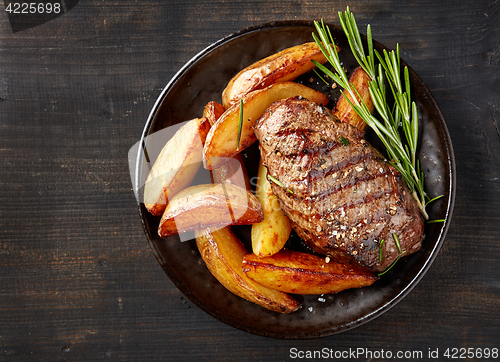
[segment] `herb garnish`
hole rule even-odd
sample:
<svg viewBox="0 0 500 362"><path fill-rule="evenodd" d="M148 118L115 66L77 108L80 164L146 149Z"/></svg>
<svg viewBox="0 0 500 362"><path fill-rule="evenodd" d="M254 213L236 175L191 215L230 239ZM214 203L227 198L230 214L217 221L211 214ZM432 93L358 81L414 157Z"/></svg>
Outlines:
<svg viewBox="0 0 500 362"><path fill-rule="evenodd" d="M344 13L339 12L339 19L350 45L352 52L358 63L370 77L369 91L375 107L383 122L373 116L355 88L349 81L339 59L335 43L329 28L322 22L314 22L319 37L313 32L313 37L325 56L336 72L336 74L321 64L313 60L316 66L343 88L342 93L357 113L374 131L386 147L390 159L388 162L394 166L401 174L412 195L416 200L423 216L427 221L428 217L425 207L428 203L436 199L429 200L424 188L424 175L420 168L419 162L416 156L418 137L418 116L416 104L411 98L409 72L408 68L404 67L402 80L398 43L396 50L391 52L383 51L383 56L373 48L372 34L370 25L367 26L367 34L368 56L365 52L359 31L354 16L348 8ZM387 102L385 80L387 80L395 101L392 107ZM402 127L406 142L402 141L398 130ZM375 67L375 57L379 60L379 65ZM350 98L346 96L344 92L349 92Z"/></svg>
<svg viewBox="0 0 500 362"><path fill-rule="evenodd" d="M272 176L268 173L267 176L268 179L277 185L283 188L288 192L292 194L293 194L293 191L285 186L282 182Z"/></svg>
<svg viewBox="0 0 500 362"><path fill-rule="evenodd" d="M328 86L329 86L329 85L328 81L325 80L318 71L314 68L313 71L320 79L321 80Z"/></svg>
<svg viewBox="0 0 500 362"><path fill-rule="evenodd" d="M393 233L392 235L397 247L400 254L402 253L402 251L399 239L396 233Z"/></svg>
<svg viewBox="0 0 500 362"><path fill-rule="evenodd" d="M382 260L383 252L383 245L385 241L386 240L382 239L379 245L379 262L383 261Z"/></svg>
<svg viewBox="0 0 500 362"><path fill-rule="evenodd" d="M392 262L390 266L385 269L385 270L378 274L378 276L381 276L389 271L397 262L401 257L403 254L400 243L399 238L396 233L393 233L392 235L399 252L399 254L396 259ZM383 246L385 241L383 238L379 244L379 262L383 261L382 260L383 254Z"/></svg>
<svg viewBox="0 0 500 362"><path fill-rule="evenodd" d="M239 151L241 137L243 118L243 99L240 99L240 103L239 118L238 132L237 145L237 151Z"/></svg>
<svg viewBox="0 0 500 362"><path fill-rule="evenodd" d="M349 140L343 137L344 136L339 136L340 143L344 146L348 146L350 144Z"/></svg>
<svg viewBox="0 0 500 362"><path fill-rule="evenodd" d="M446 222L446 219L437 219L433 220L428 220L427 223L442 223Z"/></svg>
<svg viewBox="0 0 500 362"><path fill-rule="evenodd" d="M397 258L391 263L391 265L382 272L377 275L380 276L381 276L388 272L388 271L392 269L393 266L397 263L400 258L401 258L402 254L399 254Z"/></svg>
<svg viewBox="0 0 500 362"><path fill-rule="evenodd" d="M402 256L403 255L403 251L402 251L399 239L396 233L393 233L392 235L399 252L399 254L396 259L392 262L390 266L385 269L385 270L378 274L378 276L381 276L388 272L397 262ZM379 245L379 259L380 263L382 261L383 251L384 240L382 240Z"/></svg>

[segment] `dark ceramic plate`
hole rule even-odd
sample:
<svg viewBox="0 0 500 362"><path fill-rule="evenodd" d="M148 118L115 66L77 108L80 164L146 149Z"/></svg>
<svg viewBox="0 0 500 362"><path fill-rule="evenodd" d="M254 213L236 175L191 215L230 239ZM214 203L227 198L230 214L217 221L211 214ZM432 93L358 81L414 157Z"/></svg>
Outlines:
<svg viewBox="0 0 500 362"><path fill-rule="evenodd" d="M177 236L162 240L157 234L159 217L153 217L146 210L143 204L139 202L140 217L149 243L158 261L172 281L192 302L217 319L236 328L255 334L277 338L298 339L326 336L348 330L370 321L384 313L404 298L428 270L443 243L450 222L455 192L455 171L453 151L448 131L438 106L422 80L410 69L411 81L421 120L421 143L419 157L426 179L426 190L430 196L445 195L427 207L431 219L447 219L446 223L426 224L426 238L420 251L399 261L396 266L370 287L344 291L335 295L313 296L298 296L303 303L302 309L292 314L282 315L268 310L239 298L228 291L211 275L201 259L193 239L183 242ZM162 92L153 108L144 128L135 167L135 193L140 196L149 167L149 161L154 161L154 157L147 154L145 145L148 135L176 124L200 116L206 103L211 100L220 101L222 91L231 77L244 67L264 57L288 47L313 40L311 34L314 30L312 22L296 21L286 21L265 24L243 30L217 42L196 55L175 75ZM350 72L356 65L341 29L331 25L332 33L343 50L340 55L346 69ZM255 146L246 150L247 164L250 175L256 174L258 155ZM328 93L333 103L338 95L327 90L321 82L311 81L311 74L300 78L304 83ZM239 227L236 232L245 243L249 242L249 228ZM376 146L378 142L369 131L366 138ZM385 47L375 41L375 47L380 51Z"/></svg>

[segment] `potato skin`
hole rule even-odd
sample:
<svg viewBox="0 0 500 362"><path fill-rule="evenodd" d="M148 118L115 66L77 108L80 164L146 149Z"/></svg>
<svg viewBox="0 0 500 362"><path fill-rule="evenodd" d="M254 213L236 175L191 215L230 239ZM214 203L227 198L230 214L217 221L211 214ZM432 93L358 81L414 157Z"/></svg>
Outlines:
<svg viewBox="0 0 500 362"><path fill-rule="evenodd" d="M264 88L276 82L292 81L299 76L308 72L315 67L311 60L315 60L324 64L327 60L315 42L310 42L288 48L258 61L240 71L238 74L231 79L222 94L222 104L226 109L235 103L246 94L255 90Z"/></svg>
<svg viewBox="0 0 500 362"><path fill-rule="evenodd" d="M278 253L271 256L261 257L251 254L245 256L243 262L243 270L249 278L267 287L288 293L308 295L336 293L346 289L363 287L370 285L377 280L376 276L353 265L331 260L327 263L324 258L309 254L283 249Z"/></svg>
<svg viewBox="0 0 500 362"><path fill-rule="evenodd" d="M197 185L186 188L173 197L167 206L159 224L158 231L159 236L164 238L170 236L199 228L214 227L222 227L228 225L246 225L255 223L263 220L263 214L261 205L253 194L245 189L228 183L214 185L210 184Z"/></svg>
<svg viewBox="0 0 500 362"><path fill-rule="evenodd" d="M267 309L281 313L290 313L300 308L300 303L286 293L281 292L267 288L251 280L243 273L242 266L242 261L247 252L244 246L238 238L231 232L230 227L225 227L216 231L204 230L196 230L195 234L197 246L202 258L213 276L227 289L240 297L257 304Z"/></svg>
<svg viewBox="0 0 500 362"><path fill-rule="evenodd" d="M262 206L264 218L262 222L253 224L251 230L252 252L259 256L267 256L275 254L283 248L289 237L292 229L290 221L281 208L277 197L273 194L270 183L267 179L267 169L260 161L259 166L257 183L255 195Z"/></svg>
<svg viewBox="0 0 500 362"><path fill-rule="evenodd" d="M223 105L219 103L214 101L211 101L207 103L208 104L204 107L203 116L204 117L206 117L212 126L225 111L225 109Z"/></svg>
<svg viewBox="0 0 500 362"><path fill-rule="evenodd" d="M367 125L352 107L348 100L342 95L337 102L334 113L341 122L348 123L362 131L365 131ZM366 72L360 67L357 67L353 72L350 77L349 81L355 88L371 113L373 113L374 107L373 101L370 94L369 89L370 78ZM351 101L353 100L349 97Z"/></svg>
<svg viewBox="0 0 500 362"><path fill-rule="evenodd" d="M151 170L145 183L144 192L144 203L149 212L154 215L161 215L164 211L169 199L186 187L190 185L199 169L201 165L203 146L210 127L208 119L203 117L189 121L179 129L176 133L165 145L156 160Z"/></svg>
<svg viewBox="0 0 500 362"><path fill-rule="evenodd" d="M214 185L220 183L230 183L237 186L244 188L248 191L252 191L252 187L249 180L248 173L243 156L241 154L237 154L232 159L227 159L225 163L216 168L217 169L210 170L212 180Z"/></svg>
<svg viewBox="0 0 500 362"><path fill-rule="evenodd" d="M291 82L276 83L266 88L254 91L247 94L242 98L243 102L243 119L240 142L238 148L238 133L239 123L240 103L234 104L229 108L225 112L211 128L207 136L203 153L203 161L205 169L212 169L223 163L225 158L231 158L252 144L257 140L253 130L256 121L265 111L271 104L278 100L296 96L301 96L314 102L324 105L328 104L328 98L322 93L300 84Z"/></svg>

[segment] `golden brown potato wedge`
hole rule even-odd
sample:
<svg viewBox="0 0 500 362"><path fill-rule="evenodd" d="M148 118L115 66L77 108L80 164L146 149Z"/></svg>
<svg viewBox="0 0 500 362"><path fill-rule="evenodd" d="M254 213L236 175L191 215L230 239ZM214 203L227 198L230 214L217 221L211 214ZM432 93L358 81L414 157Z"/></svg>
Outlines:
<svg viewBox="0 0 500 362"><path fill-rule="evenodd" d="M207 118L199 118L189 121L183 125L165 145L155 161L153 166L150 171L144 187L144 203L149 212L154 215L161 215L164 211L169 200L181 190L190 185L199 169L201 165L203 145L210 127L210 124Z"/></svg>
<svg viewBox="0 0 500 362"><path fill-rule="evenodd" d="M324 258L309 254L282 249L279 253L266 257L259 257L254 254L245 255L243 262L243 270L249 278L269 288L293 294L323 294L336 293L346 289L363 287L370 285L378 279L372 274L362 270L354 265L340 263L332 260L327 263Z"/></svg>
<svg viewBox="0 0 500 362"><path fill-rule="evenodd" d="M237 154L234 158L229 159L219 167L211 171L212 183L231 183L237 186L244 187L249 191L251 191L251 187L247 171L243 157L241 154ZM211 101L205 106L203 116L207 118L212 126L217 120L218 120L225 110L221 104L214 101Z"/></svg>
<svg viewBox="0 0 500 362"><path fill-rule="evenodd" d="M367 125L352 107L348 100L342 95L337 102L334 113L341 122L348 123L364 132L367 126ZM369 86L370 78L366 72L360 67L358 67L353 72L350 77L349 81L355 88L361 97L358 100L362 99L366 104L371 113L373 113L374 105L369 90ZM353 100L349 97L351 101Z"/></svg>
<svg viewBox="0 0 500 362"><path fill-rule="evenodd" d="M271 186L267 178L267 169L260 161L258 172L258 176L255 195L262 206L264 219L262 222L253 224L251 230L251 240L253 253L259 256L267 256L275 254L283 248L289 237L292 229L290 221L281 208L278 200L271 190Z"/></svg>
<svg viewBox="0 0 500 362"><path fill-rule="evenodd" d="M286 81L292 81L299 76L310 71L315 67L311 60L315 60L322 64L327 61L317 44L314 42L311 42L291 47L258 61L242 70L230 80L223 92L222 97L222 104L226 109L236 102L246 94L255 90L264 88L274 83Z"/></svg>
<svg viewBox="0 0 500 362"><path fill-rule="evenodd" d="M211 127L205 143L203 159L205 168L210 169L214 168L225 161L225 158L233 157L256 141L253 129L256 121L273 102L290 97L301 96L311 101L325 105L328 103L328 98L322 93L300 84L291 82L282 82L276 83L266 88L254 91L245 95L242 99L243 101L243 121L241 131L241 138L238 148L238 139L240 104L237 103L227 109L215 124Z"/></svg>
<svg viewBox="0 0 500 362"><path fill-rule="evenodd" d="M209 121L211 126L212 125L217 121L217 120L225 111L225 109L223 105L219 103L214 101L209 101L211 102L208 102L204 109L203 113L203 117L206 117Z"/></svg>
<svg viewBox="0 0 500 362"><path fill-rule="evenodd" d="M253 194L242 188L229 183L224 183L215 185L209 184L197 185L189 187L181 191L170 200L160 221L158 233L161 237L166 237L198 228L215 227L223 227L229 225L246 225L262 221L263 217L262 207Z"/></svg>
<svg viewBox="0 0 500 362"><path fill-rule="evenodd" d="M247 252L244 246L238 238L231 232L230 227L225 227L216 231L211 231L206 229L202 231L195 230L196 242L201 255L212 275L226 288L233 293L247 300L273 311L281 313L290 313L300 308L300 303L288 294L267 288L249 279L242 271L242 261Z"/></svg>

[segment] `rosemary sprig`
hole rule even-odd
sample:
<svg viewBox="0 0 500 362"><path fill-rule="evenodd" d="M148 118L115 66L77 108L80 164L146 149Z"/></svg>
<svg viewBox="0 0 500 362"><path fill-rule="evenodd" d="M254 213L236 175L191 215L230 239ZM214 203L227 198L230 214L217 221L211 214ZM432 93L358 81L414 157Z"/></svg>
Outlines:
<svg viewBox="0 0 500 362"><path fill-rule="evenodd" d="M416 156L418 140L418 114L415 102L411 101L409 70L405 66L402 79L398 44L396 52L383 51L383 56L373 48L371 28L368 24L367 32L368 55L366 54L354 16L348 8L344 13L339 12L340 22L348 40L352 51L358 63L371 78L369 89L375 108L382 119L382 122L373 116L355 88L349 81L338 57L334 40L329 29L323 22L314 22L318 35L313 33L313 37L327 59L334 69L336 74L317 62L313 61L316 66L335 81L342 88L341 92L358 114L377 135L386 148L391 164L399 171L413 196L416 200L423 216L427 221L428 217L425 207L430 201L424 189L424 175L420 170L420 166ZM389 106L386 95L386 78L396 102L393 107ZM405 143L401 138L399 130L401 126L405 137ZM375 67L375 56L379 61L379 65ZM346 91L350 97L346 96Z"/></svg>
<svg viewBox="0 0 500 362"><path fill-rule="evenodd" d="M240 99L239 119L238 129L237 146L237 151L239 151L240 145L241 135L242 131L243 115L243 99Z"/></svg>

